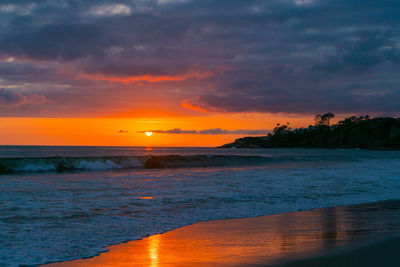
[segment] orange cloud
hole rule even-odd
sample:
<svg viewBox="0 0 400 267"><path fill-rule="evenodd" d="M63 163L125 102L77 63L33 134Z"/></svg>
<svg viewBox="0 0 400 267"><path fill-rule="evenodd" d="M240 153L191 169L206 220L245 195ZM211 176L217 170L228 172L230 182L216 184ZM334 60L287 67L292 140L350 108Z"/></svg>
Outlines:
<svg viewBox="0 0 400 267"><path fill-rule="evenodd" d="M77 76L80 78L96 80L115 82L127 84L130 83L140 82L138 83L145 82L155 83L160 82L173 82L182 81L190 78L201 79L209 77L215 74L211 71L192 71L184 74L176 75L160 75L156 76L148 74L144 75L130 76L122 76L124 77L116 76L110 76L98 74L81 74Z"/></svg>
<svg viewBox="0 0 400 267"><path fill-rule="evenodd" d="M187 100L183 100L181 104L182 107L188 109L194 110L197 111L208 112L210 111L206 109L199 106L194 105L192 104L190 99L185 99Z"/></svg>

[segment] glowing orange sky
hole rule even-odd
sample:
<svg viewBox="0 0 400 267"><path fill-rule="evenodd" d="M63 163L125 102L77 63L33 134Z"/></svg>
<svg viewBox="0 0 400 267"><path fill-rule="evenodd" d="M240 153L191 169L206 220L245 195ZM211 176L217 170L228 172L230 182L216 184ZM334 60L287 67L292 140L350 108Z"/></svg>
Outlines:
<svg viewBox="0 0 400 267"><path fill-rule="evenodd" d="M0 118L0 124L3 128L0 132L0 145L94 145L117 146L218 146L243 136L239 135L169 134L159 134L155 133L150 137L138 132L157 129L166 130L178 127L184 130L198 130L214 128L219 128L231 130L240 129L272 129L279 122L289 122L295 127L306 126L312 122L312 118L289 118L268 116L264 114L223 114L213 115L215 116L183 117L137 118Z"/></svg>

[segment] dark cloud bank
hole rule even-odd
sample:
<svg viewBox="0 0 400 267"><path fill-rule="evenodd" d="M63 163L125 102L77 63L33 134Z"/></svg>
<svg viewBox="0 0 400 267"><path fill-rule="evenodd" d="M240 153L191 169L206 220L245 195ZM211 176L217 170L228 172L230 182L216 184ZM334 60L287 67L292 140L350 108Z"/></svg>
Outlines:
<svg viewBox="0 0 400 267"><path fill-rule="evenodd" d="M314 114L320 112L394 114L400 113L400 15L400 2L392 0L269 0L203 0L94 1L88 0L15 1L5 0L0 2L0 86L11 88L1 92L0 114L15 115L20 111L10 104L29 101L26 91L32 96L37 95L53 99L57 104L53 111L61 116L73 109L84 113L96 106L116 105L123 98L131 97L131 105L135 106L138 96L143 90L133 84L128 88L118 88L115 83L78 78L83 74L109 77L150 76L172 76L183 75L189 71L208 71L214 74L203 78L191 78L158 84L146 90L160 90L178 105L183 101L192 107L214 112L262 112ZM43 100L41 105L51 105ZM8 92L15 97L5 95Z"/></svg>

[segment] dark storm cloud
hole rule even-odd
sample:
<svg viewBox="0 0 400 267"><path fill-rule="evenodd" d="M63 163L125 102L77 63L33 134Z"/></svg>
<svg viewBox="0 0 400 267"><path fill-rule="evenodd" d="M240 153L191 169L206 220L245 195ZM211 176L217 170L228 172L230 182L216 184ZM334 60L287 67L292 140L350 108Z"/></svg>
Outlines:
<svg viewBox="0 0 400 267"><path fill-rule="evenodd" d="M269 132L271 132L269 130L259 129L253 130L255 129L247 129L229 130L218 128L202 130L183 130L179 128L173 128L175 129L167 130L158 130L140 131L137 133L142 133L149 132L165 134L193 134L212 135L216 135L233 134L254 135L265 135Z"/></svg>
<svg viewBox="0 0 400 267"><path fill-rule="evenodd" d="M100 54L99 50L102 50L96 46L101 31L95 25L77 24L55 24L53 25L46 25L39 27L35 27L29 26L18 32L9 33L6 37L2 38L0 44L0 48L8 53L15 55L28 57L36 59L42 59L59 60L59 61L76 59L87 56L89 50L93 55Z"/></svg>
<svg viewBox="0 0 400 267"><path fill-rule="evenodd" d="M117 95L124 95L130 106L135 106L141 95L161 91L178 107L183 100L187 107L217 112L254 112L311 114L329 111L339 113L399 113L400 107L397 102L400 92L400 8L400 1L316 0L203 0L119 0L17 1L5 0L0 2L0 86L18 86L35 94L51 95L53 99L57 99L59 116L67 116L71 110L83 114L100 106L110 108L122 105ZM146 84L146 76L153 81L171 82L145 87L131 86L131 94L126 93L130 79ZM206 72L213 74L198 76L192 74Z"/></svg>
<svg viewBox="0 0 400 267"><path fill-rule="evenodd" d="M400 50L398 46L398 32L375 30L364 30L355 34L354 39L356 40L348 41L340 46L340 53L327 58L325 62L320 64L315 65L315 69L318 70L330 72L340 72L352 74L356 72L362 72L370 69L384 62L399 63L400 57Z"/></svg>

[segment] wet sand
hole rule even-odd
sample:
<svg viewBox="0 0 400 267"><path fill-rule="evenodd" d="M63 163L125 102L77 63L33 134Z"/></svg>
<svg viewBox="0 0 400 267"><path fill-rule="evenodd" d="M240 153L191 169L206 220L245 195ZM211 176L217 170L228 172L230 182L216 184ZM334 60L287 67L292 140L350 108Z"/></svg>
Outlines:
<svg viewBox="0 0 400 267"><path fill-rule="evenodd" d="M328 255L294 261L283 265L280 267L315 267L319 266L330 267L335 267L339 266L346 267L358 266L369 267L377 267L381 266L390 267L396 267L400 266L400 256L399 252L400 246L400 238L398 237L357 248L352 248Z"/></svg>
<svg viewBox="0 0 400 267"><path fill-rule="evenodd" d="M279 265L294 266L400 266L400 260L395 259L400 243L399 239L390 239L400 235L400 201L387 201L368 204L319 209L251 218L221 220L202 222L180 228L163 234L150 236L142 239L108 247L109 251L92 258L44 265L49 267L90 266L133 266L166 267L179 266L183 267L196 266L275 266ZM376 265L376 260L385 263Z"/></svg>

